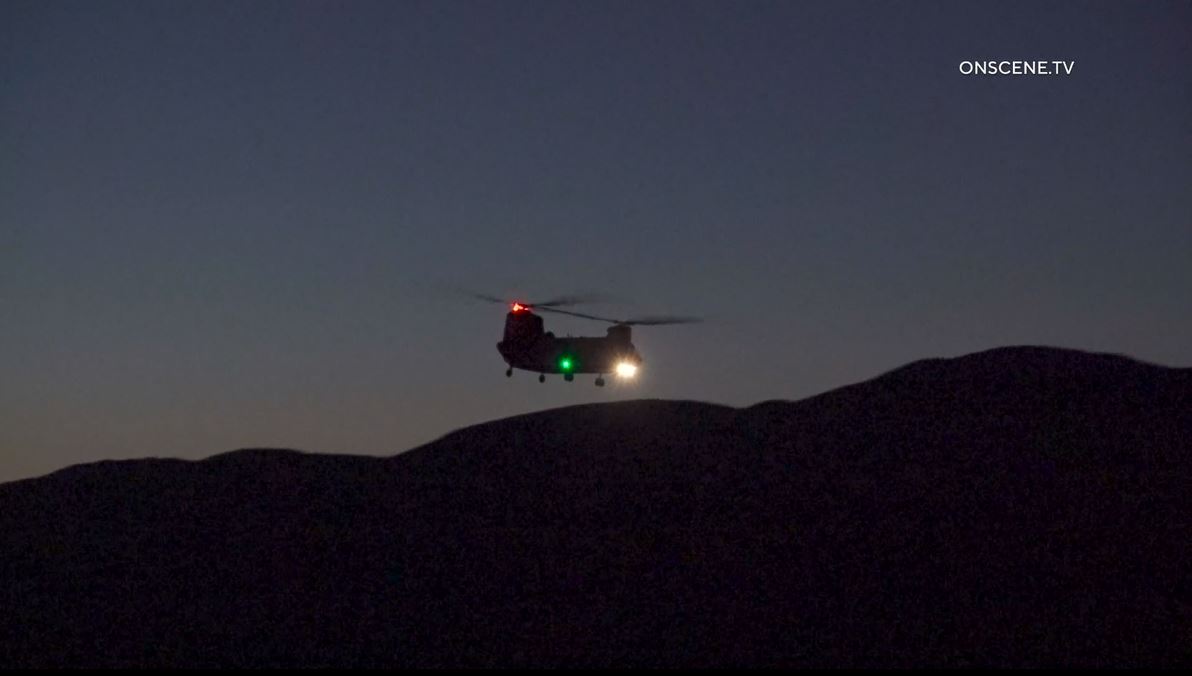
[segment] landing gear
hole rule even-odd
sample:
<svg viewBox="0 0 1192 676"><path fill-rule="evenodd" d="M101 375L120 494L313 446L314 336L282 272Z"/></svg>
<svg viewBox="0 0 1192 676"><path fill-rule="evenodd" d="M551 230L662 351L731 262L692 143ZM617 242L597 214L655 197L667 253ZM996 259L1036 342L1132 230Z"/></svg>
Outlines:
<svg viewBox="0 0 1192 676"><path fill-rule="evenodd" d="M574 379L574 374L570 373L566 373L565 375L564 373L564 380L568 382L572 382Z"/></svg>
<svg viewBox="0 0 1192 676"><path fill-rule="evenodd" d="M602 376L598 376L595 380L595 385L598 387L602 387L606 384Z"/></svg>
<svg viewBox="0 0 1192 676"><path fill-rule="evenodd" d="M513 372L513 370L511 367L507 369L505 373L506 377L511 377Z"/></svg>
<svg viewBox="0 0 1192 676"><path fill-rule="evenodd" d="M545 381L545 376L544 374L540 374L538 377L538 381L541 383L544 383Z"/></svg>

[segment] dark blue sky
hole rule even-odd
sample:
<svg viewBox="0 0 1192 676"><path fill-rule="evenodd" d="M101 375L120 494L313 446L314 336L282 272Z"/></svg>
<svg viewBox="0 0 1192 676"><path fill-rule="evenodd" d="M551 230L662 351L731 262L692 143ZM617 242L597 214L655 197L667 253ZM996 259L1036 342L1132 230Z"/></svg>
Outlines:
<svg viewBox="0 0 1192 676"><path fill-rule="evenodd" d="M149 455L200 457L248 445L285 446L328 452L393 453L470 423L558 405L637 397L689 398L737 405L815 394L920 359L1025 343L1117 352L1169 365L1192 366L1192 3L1184 2L600 2L4 2L0 20L0 481L33 475L78 462ZM539 385L530 373L507 380L497 351L504 310L450 297L449 285L529 297L595 289L633 300L592 312L706 314L707 325L638 329L634 339L648 362L637 386L597 390L588 379ZM961 76L961 60L1075 60L1070 77ZM555 333L600 333L602 326L550 318Z"/></svg>

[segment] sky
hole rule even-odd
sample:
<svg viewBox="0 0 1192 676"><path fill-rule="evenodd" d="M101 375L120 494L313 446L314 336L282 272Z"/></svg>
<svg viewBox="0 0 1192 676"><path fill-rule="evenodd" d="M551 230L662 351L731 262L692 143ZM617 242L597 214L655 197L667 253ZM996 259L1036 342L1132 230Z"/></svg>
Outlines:
<svg viewBox="0 0 1192 676"><path fill-rule="evenodd" d="M394 454L470 424L557 406L638 398L688 399L743 406L771 399L798 399L872 377L915 360L1027 343L1112 352L1175 367L1192 362L1192 2L695 2L449 2L93 2L0 2L0 482L39 475L76 463L146 456L200 458L242 447L287 447L326 453ZM579 292L606 293L619 301L582 310L613 315L703 315L704 324L637 328L633 340L646 361L637 383L595 388L587 375L570 384L520 371L507 380L497 348L506 310L452 293L457 287L522 300ZM962 61L1074 61L1064 76L964 76ZM603 334L604 325L549 315L546 328L560 335Z"/></svg>

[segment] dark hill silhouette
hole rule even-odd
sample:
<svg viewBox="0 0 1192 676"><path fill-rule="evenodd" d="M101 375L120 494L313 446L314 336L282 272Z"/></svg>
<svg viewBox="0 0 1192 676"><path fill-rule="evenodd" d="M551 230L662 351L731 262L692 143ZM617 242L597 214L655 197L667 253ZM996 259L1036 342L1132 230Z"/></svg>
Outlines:
<svg viewBox="0 0 1192 676"><path fill-rule="evenodd" d="M646 401L569 407L478 425L392 458L312 455L282 450L244 450L196 462L153 460L95 463L0 486L0 666L465 666L636 665L695 666L1192 665L1192 369L1162 368L1121 357L1044 348L1006 348L954 359L917 362L871 380L798 402L766 402L743 410L690 402Z"/></svg>

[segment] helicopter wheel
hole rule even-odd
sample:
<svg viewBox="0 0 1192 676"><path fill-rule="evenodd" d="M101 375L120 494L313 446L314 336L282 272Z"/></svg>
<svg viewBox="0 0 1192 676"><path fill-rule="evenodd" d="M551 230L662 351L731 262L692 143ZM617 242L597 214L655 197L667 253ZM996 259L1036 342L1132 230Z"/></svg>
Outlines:
<svg viewBox="0 0 1192 676"><path fill-rule="evenodd" d="M505 373L506 377L511 377L513 372L512 368L508 368Z"/></svg>
<svg viewBox="0 0 1192 676"><path fill-rule="evenodd" d="M545 376L544 374L540 374L538 378L538 380L540 383L544 383L545 381Z"/></svg>
<svg viewBox="0 0 1192 676"><path fill-rule="evenodd" d="M595 380L595 385L598 387L603 387L605 384L603 377L597 377Z"/></svg>
<svg viewBox="0 0 1192 676"><path fill-rule="evenodd" d="M568 382L572 382L574 379L574 374L568 373L564 375L564 380Z"/></svg>

